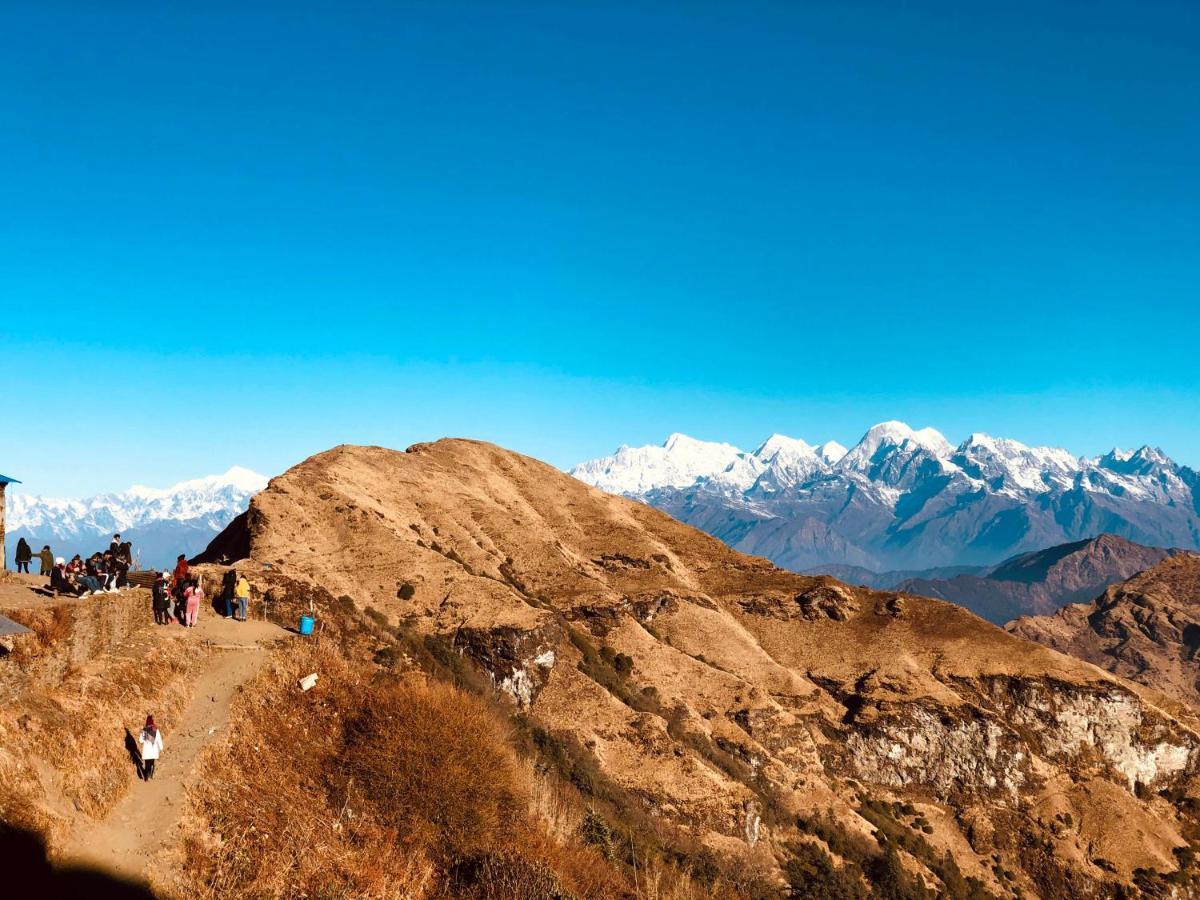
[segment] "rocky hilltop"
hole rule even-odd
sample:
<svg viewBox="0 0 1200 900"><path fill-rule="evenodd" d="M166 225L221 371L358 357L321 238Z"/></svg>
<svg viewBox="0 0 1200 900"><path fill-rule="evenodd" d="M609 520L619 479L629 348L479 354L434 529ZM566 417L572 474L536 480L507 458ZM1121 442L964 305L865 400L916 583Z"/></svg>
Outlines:
<svg viewBox="0 0 1200 900"><path fill-rule="evenodd" d="M1196 722L1183 706L1143 686L1010 634L947 602L847 586L830 578L801 576L740 553L646 505L601 492L542 463L482 442L445 440L400 451L346 445L320 454L274 479L210 549L209 559L249 556L280 593L301 591L327 621L356 606L475 665L509 701L514 717L534 725L542 747L575 748L578 789L588 792L603 782L620 790L626 813L647 817L670 835L688 835L720 859L740 858L808 896L860 896L867 878L878 893L903 878L914 896L1108 896L1118 892L1188 890L1200 751ZM837 876L860 893L803 893Z"/></svg>
<svg viewBox="0 0 1200 900"><path fill-rule="evenodd" d="M621 447L616 453L580 464L571 473L589 484L649 503L743 551L767 557L779 565L797 571L836 564L877 571L955 566L991 566L1011 556L1111 532L1142 544L1196 549L1200 528L1200 474L1148 446L1087 458L1053 447L1031 447L1014 440L977 433L956 445L932 428L913 429L899 421L876 424L849 450L828 442L818 447L777 434L751 452L674 433L661 447Z"/></svg>
<svg viewBox="0 0 1200 900"><path fill-rule="evenodd" d="M1008 631L1093 663L1126 678L1154 688L1200 709L1200 609L1200 554L1186 553L1172 557L1120 584L1112 586L1092 602L1070 605L1051 616L1023 617L1007 625Z"/></svg>
<svg viewBox="0 0 1200 900"><path fill-rule="evenodd" d="M1140 545L1115 535L1103 534L1098 537L1016 556L978 574L964 573L947 578L927 577L903 578L888 585L897 590L946 600L960 604L983 618L1000 625L1022 615L1051 615L1066 605L1092 599L1110 585L1124 580L1154 565L1178 551Z"/></svg>

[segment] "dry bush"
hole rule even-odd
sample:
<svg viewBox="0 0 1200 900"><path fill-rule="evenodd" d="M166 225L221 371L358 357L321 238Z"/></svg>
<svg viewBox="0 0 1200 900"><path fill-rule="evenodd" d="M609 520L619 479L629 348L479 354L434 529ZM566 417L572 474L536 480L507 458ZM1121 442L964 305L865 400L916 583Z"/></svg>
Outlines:
<svg viewBox="0 0 1200 900"><path fill-rule="evenodd" d="M523 819L530 797L524 772L508 742L507 730L484 704L445 684L408 681L381 685L370 693L368 704L348 724L342 771L361 786L381 821L418 840L434 845L450 860L488 851L502 842L503 834Z"/></svg>
<svg viewBox="0 0 1200 900"><path fill-rule="evenodd" d="M54 833L55 820L38 801L45 798L34 772L26 766L19 765L10 759L0 759L0 823L14 829L23 829L45 837Z"/></svg>
<svg viewBox="0 0 1200 900"><path fill-rule="evenodd" d="M487 704L451 686L410 674L410 681L383 675L366 662L349 662L335 648L295 644L277 652L268 667L234 705L227 742L211 747L202 761L202 777L189 796L191 810L184 838L186 883L174 888L180 894L230 897L469 896L493 900L544 897L608 898L629 894L621 877L596 853L578 842L555 841L531 814L527 768L514 751L505 722ZM294 681L311 670L321 673L319 685L308 693L299 692Z"/></svg>

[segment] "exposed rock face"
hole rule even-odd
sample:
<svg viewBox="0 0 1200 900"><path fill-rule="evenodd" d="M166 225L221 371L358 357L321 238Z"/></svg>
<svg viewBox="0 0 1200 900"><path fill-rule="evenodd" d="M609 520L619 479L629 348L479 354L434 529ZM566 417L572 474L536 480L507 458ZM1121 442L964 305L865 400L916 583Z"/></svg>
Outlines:
<svg viewBox="0 0 1200 900"><path fill-rule="evenodd" d="M1200 554L1184 553L1172 557L1118 585L1109 588L1091 603L1069 605L1053 616L1023 617L1009 624L1006 630L1088 661L1132 680L1152 687L1200 709L1200 660L1195 658L1200 645Z"/></svg>
<svg viewBox="0 0 1200 900"><path fill-rule="evenodd" d="M994 893L1053 896L1063 883L1093 894L1132 884L1135 869L1171 872L1193 826L1190 803L1200 737L1162 696L1005 632L948 603L850 587L828 578L800 576L739 553L645 505L600 492L533 460L482 443L446 440L401 452L340 446L284 473L254 499L244 533L252 558L297 583L312 583L327 597L350 597L469 657L535 722L587 749L600 771L642 802L646 812L688 830L720 853L776 853L799 838L795 817L832 814L841 827L870 835L863 805L871 798L919 803L929 819L927 842ZM906 863L936 889L940 882L924 860L906 855ZM1137 830L1108 835L1104 821L1138 822ZM238 546L229 534L219 546Z"/></svg>
<svg viewBox="0 0 1200 900"><path fill-rule="evenodd" d="M949 578L909 578L888 585L893 589L951 601L964 606L987 620L1000 625L1022 615L1050 615L1065 605L1090 600L1110 585L1122 581L1180 551L1139 545L1116 535L1103 534L1095 538L1016 556L978 574L963 573Z"/></svg>

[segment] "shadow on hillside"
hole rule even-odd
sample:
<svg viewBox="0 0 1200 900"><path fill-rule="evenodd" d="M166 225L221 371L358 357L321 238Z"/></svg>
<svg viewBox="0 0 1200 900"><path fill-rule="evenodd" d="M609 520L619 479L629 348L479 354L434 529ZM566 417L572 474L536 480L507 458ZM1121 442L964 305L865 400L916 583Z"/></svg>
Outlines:
<svg viewBox="0 0 1200 900"><path fill-rule="evenodd" d="M135 738L127 727L125 733L124 746L130 758L131 763L135 766L137 776L140 780L144 780L144 769L139 746Z"/></svg>
<svg viewBox="0 0 1200 900"><path fill-rule="evenodd" d="M154 894L144 886L92 869L53 866L47 858L45 843L40 836L32 832L0 823L0 878L7 887L20 888L22 896L45 898L87 898L91 900L153 900Z"/></svg>

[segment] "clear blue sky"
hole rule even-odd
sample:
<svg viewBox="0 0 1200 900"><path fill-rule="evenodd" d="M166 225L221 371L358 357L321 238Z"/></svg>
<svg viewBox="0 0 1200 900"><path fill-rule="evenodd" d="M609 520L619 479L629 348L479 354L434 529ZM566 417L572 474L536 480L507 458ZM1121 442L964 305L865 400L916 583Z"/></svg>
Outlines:
<svg viewBox="0 0 1200 900"><path fill-rule="evenodd" d="M453 3L65 3L7 2L1 15L0 278L4 426L0 431L0 469L39 493L77 494L172 481L243 464L270 474L340 441L404 445L449 434L487 438L565 466L625 443L658 441L674 430L751 445L773 431L852 443L871 422L892 418L938 427L956 441L975 429L1092 454L1119 445L1158 444L1180 461L1200 465L1200 53L1200 3Z"/></svg>

